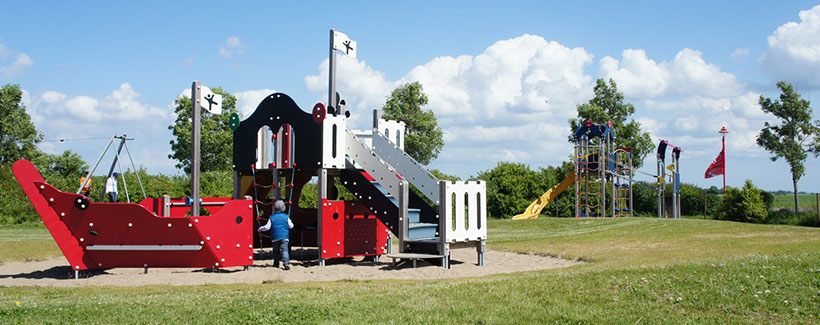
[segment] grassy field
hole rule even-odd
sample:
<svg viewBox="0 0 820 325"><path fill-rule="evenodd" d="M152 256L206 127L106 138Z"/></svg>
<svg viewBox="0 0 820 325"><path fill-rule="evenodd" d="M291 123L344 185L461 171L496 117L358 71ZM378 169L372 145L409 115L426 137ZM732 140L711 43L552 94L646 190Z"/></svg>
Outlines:
<svg viewBox="0 0 820 325"><path fill-rule="evenodd" d="M318 283L243 285L207 285L188 287L153 286L130 288L52 288L12 287L0 288L0 319L4 322L42 323L187 322L218 323L281 322L307 323L328 322L351 323L387 322L508 323L556 322L657 323L728 322L751 323L790 322L815 323L820 314L820 229L786 226L756 225L706 220L660 220L647 218L590 220L544 218L524 221L491 220L490 225L490 248L582 259L592 262L565 269L518 273L471 279L416 281L345 281ZM49 240L44 228L28 227L0 228L0 234L15 234L15 241L33 249L30 259L59 254L55 247L49 248L34 243ZM19 259L18 255L0 255L3 261Z"/></svg>
<svg viewBox="0 0 820 325"><path fill-rule="evenodd" d="M794 209L794 198L793 194L788 194L786 195L775 195L774 200L772 204L772 208L780 209L781 208L785 208ZM816 198L815 194L798 194L798 204L800 208L805 209L812 209L816 207Z"/></svg>

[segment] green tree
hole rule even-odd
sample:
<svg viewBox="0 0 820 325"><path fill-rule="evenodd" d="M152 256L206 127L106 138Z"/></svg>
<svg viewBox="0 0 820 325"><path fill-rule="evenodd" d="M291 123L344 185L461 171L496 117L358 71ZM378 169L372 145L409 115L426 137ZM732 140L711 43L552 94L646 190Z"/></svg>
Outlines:
<svg viewBox="0 0 820 325"><path fill-rule="evenodd" d="M218 115L209 113L203 107L202 112L201 139L201 171L226 171L232 168L232 156L233 134L229 127L229 118L231 113L236 112L236 97L219 87L210 89L215 93L223 95L223 113ZM177 118L174 123L168 127L174 137L170 142L172 153L167 157L177 161L176 168L183 169L186 173L190 173L191 142L192 124L192 103L190 97L184 96L175 100Z"/></svg>
<svg viewBox="0 0 820 325"><path fill-rule="evenodd" d="M820 121L816 120L812 123L811 119L812 113L809 100L802 99L790 83L783 81L777 83L777 87L781 90L780 101L774 101L761 95L759 101L762 110L766 113L772 114L779 119L779 124L775 126L766 121L757 138L757 144L773 154L770 160L775 161L780 158L785 159L789 165L792 176L794 195L795 213L799 212L798 199L798 181L805 173L804 161L806 160L808 153L813 153L816 158L820 152Z"/></svg>
<svg viewBox="0 0 820 325"><path fill-rule="evenodd" d="M487 207L489 216L497 218L509 218L517 214L524 212L527 207L546 190L546 185L540 173L532 170L526 164L503 162L499 162L496 167L488 171L483 172L478 175L478 178L487 182L487 187L486 191L487 199Z"/></svg>
<svg viewBox="0 0 820 325"><path fill-rule="evenodd" d="M617 85L611 78L608 85L603 79L598 79L594 88L594 97L587 103L577 105L577 118L569 119L570 129L569 142L574 142L574 134L578 125L578 121L591 120L596 123L605 123L610 120L614 129L614 138L616 147L634 147L632 162L635 169L640 168L646 155L650 153L654 147L650 135L646 132L641 132L640 123L629 117L635 112L634 105L624 102L623 94L617 91Z"/></svg>
<svg viewBox="0 0 820 325"><path fill-rule="evenodd" d="M25 107L22 103L22 91L18 85L5 85L0 90L0 163L12 163L17 160L22 158L33 159L40 153L35 145L42 140L43 136L37 131L26 112Z"/></svg>
<svg viewBox="0 0 820 325"><path fill-rule="evenodd" d="M45 166L40 166L47 171L67 178L75 178L79 179L82 175L83 171L89 167L80 155L69 150L65 150L62 154L44 154Z"/></svg>
<svg viewBox="0 0 820 325"><path fill-rule="evenodd" d="M727 188L722 204L716 212L715 219L722 220L757 223L761 223L765 222L768 215L768 211L762 195L763 191L755 187L748 179L742 189L732 188Z"/></svg>
<svg viewBox="0 0 820 325"><path fill-rule="evenodd" d="M428 98L423 92L422 86L418 81L400 86L393 91L382 108L383 118L393 120L401 120L406 122L405 139L405 151L418 162L425 165L437 157L444 145L442 129L438 127L436 118L432 110L423 110L422 107L428 103Z"/></svg>

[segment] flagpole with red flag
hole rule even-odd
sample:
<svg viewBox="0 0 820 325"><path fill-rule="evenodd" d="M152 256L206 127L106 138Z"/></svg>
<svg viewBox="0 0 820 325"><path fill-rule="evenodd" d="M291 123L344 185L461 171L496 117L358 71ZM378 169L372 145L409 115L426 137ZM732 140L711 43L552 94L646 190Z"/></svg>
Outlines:
<svg viewBox="0 0 820 325"><path fill-rule="evenodd" d="M726 185L725 162L725 137L729 132L728 130L724 125L719 132L721 134L722 138L722 152L724 157L723 162L724 166L723 179L723 192L725 195Z"/></svg>
<svg viewBox="0 0 820 325"><path fill-rule="evenodd" d="M722 143L722 150L713 162L707 169L705 173L705 178L710 178L719 175L723 175L724 189L725 194L725 135L728 131L724 126L719 132L723 136Z"/></svg>

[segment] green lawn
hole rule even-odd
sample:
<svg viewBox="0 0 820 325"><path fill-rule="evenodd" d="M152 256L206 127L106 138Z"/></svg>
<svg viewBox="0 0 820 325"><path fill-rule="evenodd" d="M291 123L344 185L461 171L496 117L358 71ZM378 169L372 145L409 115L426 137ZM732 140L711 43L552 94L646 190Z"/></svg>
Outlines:
<svg viewBox="0 0 820 325"><path fill-rule="evenodd" d="M0 225L0 264L9 261L36 261L55 256L62 256L60 250L43 224L25 224L23 225Z"/></svg>
<svg viewBox="0 0 820 325"><path fill-rule="evenodd" d="M584 259L592 262L565 269L528 272L469 279L414 281L346 281L315 283L244 285L208 285L185 287L153 286L130 288L52 288L14 287L0 288L0 319L7 323L120 323L180 323L248 323L252 322L337 323L440 323L541 323L545 322L648 323L714 323L718 322L759 323L785 322L816 323L820 312L820 229L788 226L756 225L706 220L661 220L649 218L619 219L540 219L523 221L491 220L489 248ZM1 234L12 233L22 243L43 241L44 228L0 228ZM57 253L56 246L51 250L40 250L35 259ZM15 259L12 255L1 255L4 261ZM27 244L22 247L40 247Z"/></svg>
<svg viewBox="0 0 820 325"><path fill-rule="evenodd" d="M783 208L794 209L794 194L788 194L786 195L775 195L774 200L772 204L772 208L778 209ZM816 208L816 198L815 194L798 194L798 204L800 208Z"/></svg>

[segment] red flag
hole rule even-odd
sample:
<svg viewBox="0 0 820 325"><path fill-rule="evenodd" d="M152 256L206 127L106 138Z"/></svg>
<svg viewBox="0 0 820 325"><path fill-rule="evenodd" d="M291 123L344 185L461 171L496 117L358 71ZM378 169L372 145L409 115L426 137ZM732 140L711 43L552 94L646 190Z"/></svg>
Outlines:
<svg viewBox="0 0 820 325"><path fill-rule="evenodd" d="M714 161L707 169L705 173L705 178L710 178L719 175L723 175L725 172L725 166L724 151L722 150Z"/></svg>

